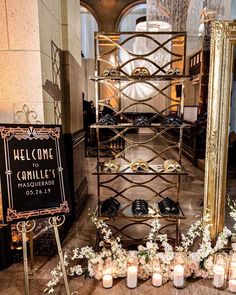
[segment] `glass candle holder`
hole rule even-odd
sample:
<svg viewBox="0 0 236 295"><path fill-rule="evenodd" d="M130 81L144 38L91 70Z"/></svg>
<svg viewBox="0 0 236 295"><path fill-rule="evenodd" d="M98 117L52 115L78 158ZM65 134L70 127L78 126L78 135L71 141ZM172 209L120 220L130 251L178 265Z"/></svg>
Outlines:
<svg viewBox="0 0 236 295"><path fill-rule="evenodd" d="M113 285L113 281L112 270L110 268L106 268L103 270L103 274L102 281L103 287L107 289L107 288L111 288Z"/></svg>
<svg viewBox="0 0 236 295"><path fill-rule="evenodd" d="M216 288L220 288L220 289L224 287L225 277L225 270L224 266L219 264L215 264L213 268L213 286Z"/></svg>
<svg viewBox="0 0 236 295"><path fill-rule="evenodd" d="M135 288L137 287L138 277L138 267L135 265L130 265L132 266L128 266L127 271L127 287L130 288Z"/></svg>
<svg viewBox="0 0 236 295"><path fill-rule="evenodd" d="M158 271L154 272L153 271L152 278L152 285L156 287L158 287L162 286L163 280L162 273Z"/></svg>
<svg viewBox="0 0 236 295"><path fill-rule="evenodd" d="M103 287L107 289L108 288L112 288L113 284L113 278L111 274L104 274L102 279Z"/></svg>
<svg viewBox="0 0 236 295"><path fill-rule="evenodd" d="M230 263L229 272L229 280L228 285L229 283L228 287L230 292L235 293L236 293L236 262L232 262Z"/></svg>
<svg viewBox="0 0 236 295"><path fill-rule="evenodd" d="M173 284L175 288L184 288L185 284L184 267L181 265L179 264L174 267L173 278Z"/></svg>

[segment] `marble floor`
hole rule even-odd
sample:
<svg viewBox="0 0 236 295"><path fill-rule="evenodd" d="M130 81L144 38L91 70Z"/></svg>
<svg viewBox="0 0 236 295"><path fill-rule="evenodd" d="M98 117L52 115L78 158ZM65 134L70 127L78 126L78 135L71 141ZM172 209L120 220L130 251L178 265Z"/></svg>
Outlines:
<svg viewBox="0 0 236 295"><path fill-rule="evenodd" d="M170 282L159 288L152 287L150 280L144 282L140 280L138 287L132 290L127 288L125 280L114 280L114 288L107 290L103 289L100 282L91 279L79 278L70 279L69 283L71 291L78 291L81 295L94 294L98 295L113 294L124 294L128 295L145 294L176 294L186 295L191 294L227 294L228 291L221 291L215 290L212 286L212 281L208 280L187 281L185 289L179 290L175 289ZM79 219L71 228L63 244L63 250L67 250L76 247L82 247L88 245L95 245L96 233L94 226L88 217L88 209L93 210L96 206L96 176L92 174L95 164L95 158L84 158L84 167L86 167L86 173L89 185L89 196L85 207ZM188 175L184 177L182 181L181 200L181 204L187 217L182 223L181 228L184 233L189 224L201 216L202 208L200 205L203 195L203 182L204 176L202 171L192 165L187 159L183 159L184 168L188 171ZM50 278L50 271L55 267L58 262L58 257L54 257L50 259L46 257L35 257L35 265L30 276L30 295L38 295L42 294L46 284ZM19 295L24 294L23 263L16 263L7 269L0 272L0 295ZM65 295L63 284L60 284L54 294L57 295Z"/></svg>

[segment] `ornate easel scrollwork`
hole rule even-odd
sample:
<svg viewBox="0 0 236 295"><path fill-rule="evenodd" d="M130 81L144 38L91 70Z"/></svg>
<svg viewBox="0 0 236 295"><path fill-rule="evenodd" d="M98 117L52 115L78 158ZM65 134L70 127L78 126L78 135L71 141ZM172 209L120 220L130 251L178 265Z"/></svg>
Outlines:
<svg viewBox="0 0 236 295"><path fill-rule="evenodd" d="M21 233L27 233L33 231L35 227L36 223L34 220L30 220L28 221L22 221L18 222L16 226L17 230Z"/></svg>
<svg viewBox="0 0 236 295"><path fill-rule="evenodd" d="M65 216L63 215L59 215L61 216L54 216L49 218L49 224L52 226L60 227L65 221Z"/></svg>

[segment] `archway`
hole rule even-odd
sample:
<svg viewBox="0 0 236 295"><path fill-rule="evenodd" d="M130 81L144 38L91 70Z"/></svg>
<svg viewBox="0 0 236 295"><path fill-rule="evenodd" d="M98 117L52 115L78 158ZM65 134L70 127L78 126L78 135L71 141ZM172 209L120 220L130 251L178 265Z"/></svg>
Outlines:
<svg viewBox="0 0 236 295"><path fill-rule="evenodd" d="M82 67L82 91L84 95L85 100L94 100L94 83L89 80L89 76L94 75L94 34L98 29L98 23L95 17L88 8L83 5L80 6L81 26L81 45Z"/></svg>
<svg viewBox="0 0 236 295"><path fill-rule="evenodd" d="M146 12L147 8L146 1L136 1L138 2L134 3L130 6L126 7L126 8L121 14L117 21L117 30L120 31L135 31L136 21L140 18L146 16Z"/></svg>

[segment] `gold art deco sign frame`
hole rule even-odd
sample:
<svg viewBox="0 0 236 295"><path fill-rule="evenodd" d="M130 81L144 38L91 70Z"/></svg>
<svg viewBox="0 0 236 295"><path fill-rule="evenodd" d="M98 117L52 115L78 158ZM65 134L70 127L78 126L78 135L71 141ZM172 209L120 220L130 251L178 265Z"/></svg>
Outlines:
<svg viewBox="0 0 236 295"><path fill-rule="evenodd" d="M205 176L204 203L204 209L208 208L212 219L212 236L214 237L223 229L225 217L226 193L227 166L228 150L228 137L230 114L230 106L232 82L233 53L233 49L236 44L236 21L216 21L212 23L211 55L209 81L208 106L208 121L207 130L206 153Z"/></svg>

